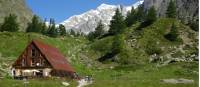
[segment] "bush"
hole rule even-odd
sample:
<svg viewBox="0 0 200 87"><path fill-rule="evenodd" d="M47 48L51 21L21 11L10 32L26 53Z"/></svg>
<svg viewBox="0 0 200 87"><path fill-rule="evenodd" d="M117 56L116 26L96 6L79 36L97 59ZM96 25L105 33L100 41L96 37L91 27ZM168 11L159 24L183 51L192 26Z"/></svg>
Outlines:
<svg viewBox="0 0 200 87"><path fill-rule="evenodd" d="M175 24L173 24L169 33L164 36L165 38L171 41L176 41L178 37L179 34L178 33L177 28Z"/></svg>
<svg viewBox="0 0 200 87"><path fill-rule="evenodd" d="M199 22L197 20L196 22L192 21L193 22L190 22L189 26L190 26L192 30L197 31L199 31Z"/></svg>
<svg viewBox="0 0 200 87"><path fill-rule="evenodd" d="M149 55L158 54L158 55L162 53L161 47L160 49L157 43L156 45L156 40L151 40L147 41L148 45L147 43L145 47L145 52Z"/></svg>
<svg viewBox="0 0 200 87"><path fill-rule="evenodd" d="M155 46L148 46L145 50L147 54L151 55L156 54L161 54L162 52L163 51L159 48Z"/></svg>

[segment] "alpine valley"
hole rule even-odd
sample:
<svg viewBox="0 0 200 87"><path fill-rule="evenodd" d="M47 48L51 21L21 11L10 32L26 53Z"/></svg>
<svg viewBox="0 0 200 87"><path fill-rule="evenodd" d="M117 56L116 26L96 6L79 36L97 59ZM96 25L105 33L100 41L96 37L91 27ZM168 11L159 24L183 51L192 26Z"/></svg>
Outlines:
<svg viewBox="0 0 200 87"><path fill-rule="evenodd" d="M136 3L130 6L114 5L102 4L93 9L79 15L75 15L58 24L52 19L48 24L38 16L34 14L26 4L26 0L0 0L0 87L81 87L199 87L199 9L198 0L135 0ZM19 74L19 77L25 80L16 80L15 76L12 71L14 65L20 65L15 67L21 69L16 73L21 73L20 70L23 71L28 68L25 74ZM55 69L52 73L45 77L43 72L51 72L51 69ZM68 65L70 65L72 71L68 73ZM48 65L46 70L42 65L42 63ZM25 62L25 58L30 61ZM66 0L58 0L62 2ZM34 42L30 44L31 41L35 41ZM76 78L72 76L75 74ZM35 62L32 60L38 60ZM67 62L67 67L65 66Z"/></svg>

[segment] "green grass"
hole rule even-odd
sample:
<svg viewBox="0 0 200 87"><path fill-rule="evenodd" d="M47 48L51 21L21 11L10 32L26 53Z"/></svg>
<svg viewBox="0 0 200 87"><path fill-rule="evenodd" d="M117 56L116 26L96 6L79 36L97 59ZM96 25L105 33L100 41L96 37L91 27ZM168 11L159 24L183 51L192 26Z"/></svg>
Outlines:
<svg viewBox="0 0 200 87"><path fill-rule="evenodd" d="M63 81L62 80L28 80L29 83L25 85L27 85L26 87L67 87L63 85L62 84ZM3 79L5 80L0 80L0 86L3 87L25 87L25 86L24 81L22 80L17 80L7 79ZM76 87L77 83L75 80L73 81L66 81L64 82L69 82L70 83L70 87Z"/></svg>
<svg viewBox="0 0 200 87"><path fill-rule="evenodd" d="M181 62L179 63L173 63L169 65L162 67L156 67L156 64L136 65L122 66L116 67L112 69L103 69L99 70L95 69L91 71L94 79L94 83L91 85L85 87L198 87L198 73L193 72L196 71L198 72L198 62ZM53 79L51 80L29 80L29 82L28 87L64 87L61 83L66 80L58 80ZM1 79L0 82L0 86L3 87L22 87L23 85L23 81L14 80L10 79ZM162 83L161 80L164 79L173 79L177 79L181 78L190 79L194 80L194 83L190 84L176 84ZM71 81L67 80L71 85L70 86L70 87L74 87L78 86L76 81Z"/></svg>
<svg viewBox="0 0 200 87"><path fill-rule="evenodd" d="M98 87L139 87L198 87L198 74L191 72L194 71L198 71L198 63L192 62L194 63L176 63L163 67L155 67L155 65L151 64L150 64L139 66L130 66L130 69L124 71L123 67L120 68L122 69L113 70L109 69L96 72L95 75L95 83L91 86ZM176 79L180 78L193 79L195 82L192 84L171 84L163 83L159 80L166 79L170 79L172 78ZM179 74L176 73L179 72ZM136 68L135 70L134 67ZM140 67L138 68L135 67ZM186 66L188 67L185 67ZM191 68L192 67L194 68ZM181 73L183 74L180 74Z"/></svg>

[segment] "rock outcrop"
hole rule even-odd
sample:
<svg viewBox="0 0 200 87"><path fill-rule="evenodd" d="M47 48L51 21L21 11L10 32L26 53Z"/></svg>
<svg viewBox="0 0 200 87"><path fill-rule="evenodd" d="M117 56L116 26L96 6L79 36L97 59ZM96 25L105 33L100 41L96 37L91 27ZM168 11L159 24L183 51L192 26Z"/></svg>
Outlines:
<svg viewBox="0 0 200 87"><path fill-rule="evenodd" d="M199 11L198 0L173 0L176 2L177 12L178 16L177 14L177 18L181 19L183 22L187 24L190 21L197 21L198 19ZM145 9L149 9L152 6L154 6L157 11L157 15L161 17L164 17L167 9L168 3L171 1L169 0L144 0L144 7Z"/></svg>
<svg viewBox="0 0 200 87"><path fill-rule="evenodd" d="M17 15L18 19L17 19L20 24L20 29L21 31L25 30L26 27L28 22L31 20L32 16L32 12L26 5L25 0L0 0L0 24L4 21L4 17L8 16L9 14L13 14Z"/></svg>

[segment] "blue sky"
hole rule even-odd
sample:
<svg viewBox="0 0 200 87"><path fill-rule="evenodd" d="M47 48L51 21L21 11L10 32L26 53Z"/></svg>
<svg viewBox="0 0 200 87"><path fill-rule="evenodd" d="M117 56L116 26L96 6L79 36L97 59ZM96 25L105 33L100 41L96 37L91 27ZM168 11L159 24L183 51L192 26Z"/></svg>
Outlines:
<svg viewBox="0 0 200 87"><path fill-rule="evenodd" d="M80 14L87 11L91 9L95 9L96 8L101 4L103 3L117 5L117 4L126 5L130 5L134 4L134 3L139 0L26 0L26 2L29 7L33 12L33 13L38 15L39 16L43 19L48 18L46 19L53 18L54 18L57 24L65 20L71 16Z"/></svg>

